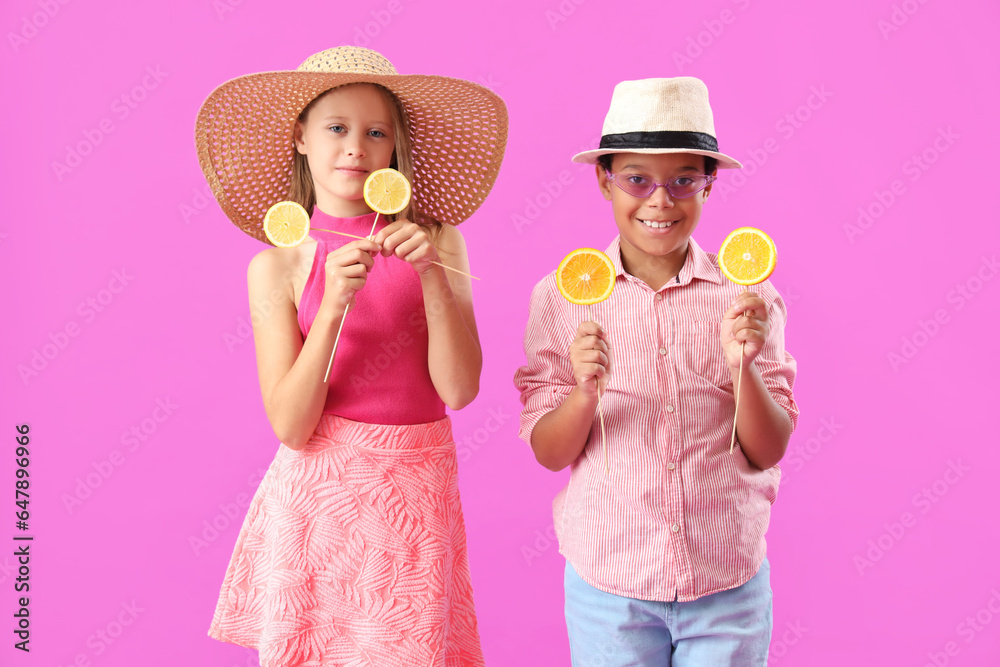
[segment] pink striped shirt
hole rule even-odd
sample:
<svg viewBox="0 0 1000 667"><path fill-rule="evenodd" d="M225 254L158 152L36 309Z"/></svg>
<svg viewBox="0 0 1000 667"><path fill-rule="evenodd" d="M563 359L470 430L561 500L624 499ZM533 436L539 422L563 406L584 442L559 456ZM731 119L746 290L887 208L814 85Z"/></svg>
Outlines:
<svg viewBox="0 0 1000 667"><path fill-rule="evenodd" d="M719 343L721 317L743 288L723 278L714 254L705 253L692 238L681 273L657 292L622 268L618 236L606 251L618 271L612 297L592 307L594 318L606 330L612 368L602 402L606 428L610 474L605 475L599 422L596 414L586 447L571 467L570 479L552 503L560 551L584 580L602 591L645 600L686 601L741 585L757 572L766 554L765 534L780 478L779 466L762 471L751 466L738 443L731 455L729 447L735 405L732 380ZM568 351L580 322L589 319L587 307L571 304L560 295L553 272L540 281L532 292L524 345L528 363L514 374L523 405L519 435L528 443L537 420L561 404L575 385ZM799 412L791 392L797 363L784 349L785 304L768 281L752 288L767 302L771 334L754 363L773 399L788 412L794 430Z"/></svg>

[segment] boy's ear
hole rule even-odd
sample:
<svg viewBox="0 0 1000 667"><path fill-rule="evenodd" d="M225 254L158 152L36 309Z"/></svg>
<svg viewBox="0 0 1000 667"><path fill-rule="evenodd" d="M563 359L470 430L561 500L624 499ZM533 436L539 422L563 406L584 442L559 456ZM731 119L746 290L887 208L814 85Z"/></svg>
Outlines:
<svg viewBox="0 0 1000 667"><path fill-rule="evenodd" d="M607 177L606 173L600 163L595 165L596 174L600 190L606 200L610 201L612 197L611 194L611 184Z"/></svg>
<svg viewBox="0 0 1000 667"><path fill-rule="evenodd" d="M703 191L703 202L707 199L711 191L715 181L711 182ZM717 167L710 175L717 176L718 172Z"/></svg>

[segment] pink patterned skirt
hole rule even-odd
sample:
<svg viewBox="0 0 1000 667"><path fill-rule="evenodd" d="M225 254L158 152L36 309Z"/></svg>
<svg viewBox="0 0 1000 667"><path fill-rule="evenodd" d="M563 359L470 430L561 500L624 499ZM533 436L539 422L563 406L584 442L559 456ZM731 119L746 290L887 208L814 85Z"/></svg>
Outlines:
<svg viewBox="0 0 1000 667"><path fill-rule="evenodd" d="M224 579L209 636L219 640L258 649L261 667L358 665L391 666L452 666L483 665L467 556L463 515L457 482L457 463L450 418L418 425L373 425L324 414L307 446L298 452L281 445L251 502Z"/></svg>

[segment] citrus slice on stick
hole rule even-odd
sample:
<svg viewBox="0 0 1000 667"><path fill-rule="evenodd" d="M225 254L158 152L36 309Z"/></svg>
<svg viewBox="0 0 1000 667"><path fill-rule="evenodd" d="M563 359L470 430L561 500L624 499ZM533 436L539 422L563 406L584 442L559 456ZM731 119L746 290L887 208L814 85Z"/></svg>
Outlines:
<svg viewBox="0 0 1000 667"><path fill-rule="evenodd" d="M265 235L275 246L284 248L297 246L307 238L310 228L310 216L300 204L292 201L282 201L271 206L265 215L263 225Z"/></svg>
<svg viewBox="0 0 1000 667"><path fill-rule="evenodd" d="M765 281L773 272L776 265L776 249L773 240L761 230L750 227L742 227L729 234L723 242L718 257L720 269L732 282L741 285L753 285Z"/></svg>
<svg viewBox="0 0 1000 667"><path fill-rule="evenodd" d="M763 282L773 273L776 265L776 250L773 240L761 230L750 227L742 227L729 234L721 246L718 257L720 269L734 283L745 286L753 285ZM735 387L735 406L733 427L730 446L730 454L734 447L742 381L742 373L745 345L745 341L740 345L741 351L739 373Z"/></svg>
<svg viewBox="0 0 1000 667"><path fill-rule="evenodd" d="M385 215L398 213L408 205L411 197L411 187L406 177L396 170L391 168L384 168L372 172L367 178L364 185L364 200L373 211Z"/></svg>
<svg viewBox="0 0 1000 667"><path fill-rule="evenodd" d="M614 265L605 253L591 248L580 248L569 253L560 263L556 273L557 285L561 294L573 304L586 305L600 302L608 298L613 291L616 275Z"/></svg>

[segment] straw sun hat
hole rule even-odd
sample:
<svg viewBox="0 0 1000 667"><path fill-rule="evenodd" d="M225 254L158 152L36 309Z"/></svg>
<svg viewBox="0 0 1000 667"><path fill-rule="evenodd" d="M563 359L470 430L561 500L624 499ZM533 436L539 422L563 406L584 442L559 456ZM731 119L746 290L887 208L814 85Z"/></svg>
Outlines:
<svg viewBox="0 0 1000 667"><path fill-rule="evenodd" d="M411 187L417 222L426 217L455 226L470 217L484 201L497 177L506 144L509 116L501 98L481 85L458 79L429 75L400 75L383 55L365 48L342 46L314 54L295 70L248 74L223 83L210 94L201 107L196 123L196 146L201 167L224 213L245 233L267 243L262 227L265 212L276 202L288 199L294 151L293 131L296 118L311 101L332 87L359 82L380 84L397 96L409 120L415 176Z"/></svg>
<svg viewBox="0 0 1000 667"><path fill-rule="evenodd" d="M718 151L712 111L709 103L707 86L695 76L624 81L616 85L602 131L599 148L579 153L572 158L572 162L594 164L601 155L619 153L692 153L717 158L719 168L743 168L737 160Z"/></svg>

